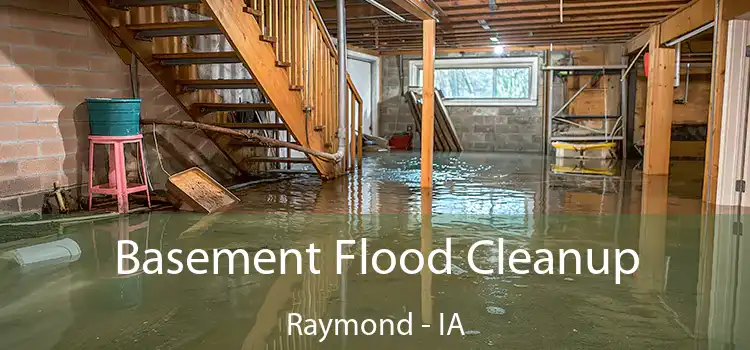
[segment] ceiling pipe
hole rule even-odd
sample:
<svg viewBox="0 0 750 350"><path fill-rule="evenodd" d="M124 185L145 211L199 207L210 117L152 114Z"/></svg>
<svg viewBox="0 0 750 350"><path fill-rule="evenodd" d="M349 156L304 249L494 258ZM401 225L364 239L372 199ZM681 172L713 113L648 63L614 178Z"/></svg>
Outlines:
<svg viewBox="0 0 750 350"><path fill-rule="evenodd" d="M426 0L426 3L431 7L437 12L439 16L444 17L446 17L446 14L440 6L432 0ZM494 2L494 0L489 0L492 1Z"/></svg>
<svg viewBox="0 0 750 350"><path fill-rule="evenodd" d="M409 22L408 20L393 11L385 6L374 0L363 0L366 2L370 4L399 21L404 23Z"/></svg>
<svg viewBox="0 0 750 350"><path fill-rule="evenodd" d="M675 88L680 86L680 82L681 80L680 76L681 70L681 50L682 44L678 42L676 49L676 58L675 71L674 86Z"/></svg>
<svg viewBox="0 0 750 350"><path fill-rule="evenodd" d="M665 46L670 47L674 46L682 42L690 39L714 27L714 22L711 22L703 26L681 36L677 38L666 43Z"/></svg>

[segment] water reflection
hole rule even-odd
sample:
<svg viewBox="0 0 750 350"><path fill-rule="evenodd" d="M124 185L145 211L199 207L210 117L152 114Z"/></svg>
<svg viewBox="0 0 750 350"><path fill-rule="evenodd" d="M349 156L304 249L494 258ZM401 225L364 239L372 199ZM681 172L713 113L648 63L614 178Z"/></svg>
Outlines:
<svg viewBox="0 0 750 350"><path fill-rule="evenodd" d="M366 157L362 175L323 183L310 177L254 187L240 193L243 203L227 213L216 215L162 212L66 226L38 228L49 231L48 237L5 243L2 247L0 286L0 348L19 349L121 348L126 349L176 348L197 349L333 349L432 348L436 349L527 348L662 348L749 349L748 321L748 244L736 230L738 217L720 211L708 217L700 217L700 199L690 190L695 172L679 173L671 179L647 177L621 163L605 174L568 169L531 155L464 154L436 156L434 192L424 194L419 188L419 161L415 154L391 154ZM422 272L418 276L361 274L357 261L350 262L344 275L335 274L336 239L370 238L370 252L385 247L397 252L412 248L425 252L441 246L447 236L455 239L454 271L468 270L465 251L475 240L504 238L511 247L559 249L635 248L642 258L639 272L615 286L612 276L477 275L470 272L447 276ZM315 262L322 274L280 275L236 274L156 276L141 274L117 276L116 246L119 239L135 240L143 250L238 248L251 253L260 249L300 248L314 242L323 252ZM411 337L330 337L320 344L315 337L287 334L287 312L296 312L311 318L400 318L412 311L417 328ZM71 239L81 249L80 257L31 268L19 268L10 251ZM439 314L460 313L467 335L438 336ZM496 264L497 252L488 250L481 263Z"/></svg>

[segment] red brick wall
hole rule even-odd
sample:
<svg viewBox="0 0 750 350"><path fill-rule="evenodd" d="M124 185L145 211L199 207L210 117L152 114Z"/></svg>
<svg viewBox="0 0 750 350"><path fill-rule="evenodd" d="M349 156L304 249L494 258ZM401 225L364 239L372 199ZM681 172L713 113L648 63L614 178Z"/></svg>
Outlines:
<svg viewBox="0 0 750 350"><path fill-rule="evenodd" d="M0 7L0 212L36 210L41 207L41 193L52 191L53 182L58 181L65 186L85 185L88 178L88 127L87 112L82 102L89 97L131 97L131 91L128 67L120 59L79 7L76 1L40 1L32 0L21 5L35 10L12 7ZM213 176L227 179L235 170L212 143L202 134L164 129L159 129L161 150L169 172L175 172L196 165L208 170L212 164L219 169L230 169ZM188 118L166 92L149 74L140 76L144 118ZM160 187L167 179L157 164L152 144L153 137L149 134L145 137L154 187ZM200 152L191 152L196 145Z"/></svg>

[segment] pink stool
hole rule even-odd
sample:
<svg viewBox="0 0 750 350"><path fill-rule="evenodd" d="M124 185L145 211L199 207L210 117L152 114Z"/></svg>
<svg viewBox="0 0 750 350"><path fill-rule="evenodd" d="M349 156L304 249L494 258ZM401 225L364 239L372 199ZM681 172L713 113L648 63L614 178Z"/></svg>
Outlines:
<svg viewBox="0 0 750 350"><path fill-rule="evenodd" d="M143 137L141 134L129 136L89 136L89 180L88 184L89 200L89 210L92 210L92 199L94 193L100 194L113 195L117 196L119 213L127 213L129 209L128 194L144 191L146 192L148 207L151 208L150 195L148 189L143 147L142 141ZM139 159L143 174L144 184L127 183L127 179L125 167L124 146L127 143L137 143L139 148ZM98 144L111 145L109 157L109 184L93 185L94 163L94 146Z"/></svg>

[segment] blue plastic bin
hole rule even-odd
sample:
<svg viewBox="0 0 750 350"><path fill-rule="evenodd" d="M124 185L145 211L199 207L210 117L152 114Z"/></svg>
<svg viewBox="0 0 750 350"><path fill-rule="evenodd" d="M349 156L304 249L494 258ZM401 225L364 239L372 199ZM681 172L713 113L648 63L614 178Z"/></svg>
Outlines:
<svg viewBox="0 0 750 350"><path fill-rule="evenodd" d="M126 136L135 135L140 133L140 113L141 99L105 98L91 98L86 99L89 117L90 130L90 134L98 136Z"/></svg>

